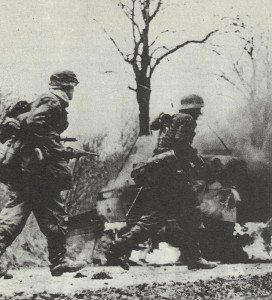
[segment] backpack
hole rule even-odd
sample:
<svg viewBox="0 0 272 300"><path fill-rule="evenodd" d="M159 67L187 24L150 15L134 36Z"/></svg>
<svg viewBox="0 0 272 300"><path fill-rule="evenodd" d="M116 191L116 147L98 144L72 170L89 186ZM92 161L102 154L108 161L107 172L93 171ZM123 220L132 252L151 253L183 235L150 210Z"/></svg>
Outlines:
<svg viewBox="0 0 272 300"><path fill-rule="evenodd" d="M3 118L0 122L0 143L4 143L8 140L12 138L20 128L20 124L19 123L16 119L19 115L30 111L31 107L30 103L26 101L18 101L17 103L12 106L9 106L6 110L6 112Z"/></svg>
<svg viewBox="0 0 272 300"><path fill-rule="evenodd" d="M16 118L21 114L30 111L30 104L25 101L20 101L12 106L8 107L4 116L0 123L0 164L9 165L14 159L17 151L20 147L20 143L16 136L17 136L20 129L20 122Z"/></svg>
<svg viewBox="0 0 272 300"><path fill-rule="evenodd" d="M159 187L167 185L176 175L177 171L177 159L175 155L173 150L170 150L163 153L156 155L149 159L145 162L141 162L133 165L133 170L131 176L138 187L142 187L140 186L149 187Z"/></svg>

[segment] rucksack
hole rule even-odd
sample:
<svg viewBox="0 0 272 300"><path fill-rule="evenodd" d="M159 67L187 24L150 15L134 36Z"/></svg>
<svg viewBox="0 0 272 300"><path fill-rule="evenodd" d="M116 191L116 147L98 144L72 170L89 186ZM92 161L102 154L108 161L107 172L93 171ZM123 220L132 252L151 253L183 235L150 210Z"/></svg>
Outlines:
<svg viewBox="0 0 272 300"><path fill-rule="evenodd" d="M19 142L16 137L20 129L20 122L16 118L21 114L30 111L30 104L26 101L19 101L12 106L8 107L4 116L0 123L0 164L8 164L12 160L12 156L14 156L14 153L19 146Z"/></svg>
<svg viewBox="0 0 272 300"><path fill-rule="evenodd" d="M133 170L131 174L132 177L137 186L142 187L140 186L149 187L160 187L165 185L173 179L173 176L176 176L177 168L177 159L175 155L173 150L170 150L163 153L156 155L149 159L145 162L141 162L133 165Z"/></svg>
<svg viewBox="0 0 272 300"><path fill-rule="evenodd" d="M19 115L27 112L30 111L31 107L30 103L26 101L18 101L18 102L13 105L14 106L9 106L6 110L4 116L0 122L0 143L4 143L8 140L14 135L16 134L16 130L18 130L20 126L19 122L16 119Z"/></svg>

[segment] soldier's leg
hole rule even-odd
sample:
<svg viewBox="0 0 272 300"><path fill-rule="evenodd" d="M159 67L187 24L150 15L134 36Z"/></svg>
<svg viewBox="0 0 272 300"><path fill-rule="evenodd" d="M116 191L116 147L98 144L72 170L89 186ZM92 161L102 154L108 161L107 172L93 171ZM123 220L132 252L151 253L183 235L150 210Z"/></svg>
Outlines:
<svg viewBox="0 0 272 300"><path fill-rule="evenodd" d="M192 190L188 189L184 194L183 197L186 197L185 202L184 210L181 217L180 216L179 222L184 231L184 241L181 246L183 253L184 258L187 262L189 269L201 269L199 268L208 269L213 268L217 266L215 263L209 262L202 258L200 249L199 244L199 231L202 225L202 220L200 208L199 208L197 196Z"/></svg>
<svg viewBox="0 0 272 300"><path fill-rule="evenodd" d="M69 260L66 256L66 246L67 230L68 216L66 212L64 202L60 194L60 192L53 189L49 189L45 191L38 190L32 191L33 203L33 212L36 218L41 231L46 236L48 244L49 260L51 264L50 268L53 276L59 276L66 272L73 272L79 270L85 266L85 263L79 262L76 263Z"/></svg>
<svg viewBox="0 0 272 300"><path fill-rule="evenodd" d="M147 240L147 238L151 236L159 230L165 223L166 218L161 214L157 211L153 211L148 214L144 216L142 216L135 226L132 227L128 232L124 234L118 239L111 244L106 254L107 261L108 265L118 265L127 270L129 269L128 256L131 252L138 244L143 242Z"/></svg>
<svg viewBox="0 0 272 300"><path fill-rule="evenodd" d="M167 217L159 211L155 209L151 210L149 213L141 217L137 224L131 228L128 232L122 235L121 238L116 241L116 244L122 246L121 248L125 250L131 250L138 244L143 242L147 240L147 238L151 236L159 230L165 224Z"/></svg>
<svg viewBox="0 0 272 300"><path fill-rule="evenodd" d="M22 191L13 189L14 188L10 187L8 192L9 196L9 199L5 206L2 210L0 214L0 257L4 252L7 247L12 244L15 239L21 232L24 227L27 220L31 212L31 205L30 203ZM6 272L6 268L4 265L0 265L0 276Z"/></svg>
<svg viewBox="0 0 272 300"><path fill-rule="evenodd" d="M124 234L118 239L112 243L109 249L106 254L107 259L110 264L115 262L123 267L123 268L128 269L129 267L125 261L121 258L124 256L136 247L140 243L144 242L147 238L151 236L159 230L166 222L167 218L162 209L160 209L160 205L158 197L160 193L159 190L151 190L145 195L146 205L146 214L142 216L138 222L128 232Z"/></svg>

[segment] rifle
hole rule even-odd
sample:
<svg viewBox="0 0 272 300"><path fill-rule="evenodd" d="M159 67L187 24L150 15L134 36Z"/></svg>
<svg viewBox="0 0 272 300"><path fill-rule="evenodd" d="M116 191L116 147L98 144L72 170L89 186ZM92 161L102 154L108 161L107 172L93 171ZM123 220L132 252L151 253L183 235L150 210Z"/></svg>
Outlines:
<svg viewBox="0 0 272 300"><path fill-rule="evenodd" d="M137 201L143 189L143 186L141 186L135 198L134 199L134 200L126 214L126 218L129 217L130 214L135 205L135 204Z"/></svg>
<svg viewBox="0 0 272 300"><path fill-rule="evenodd" d="M85 156L94 156L98 157L100 155L98 153L90 152L86 152L88 155Z"/></svg>
<svg viewBox="0 0 272 300"><path fill-rule="evenodd" d="M66 137L64 138L60 138L60 141L65 142L63 143L68 142L75 142L79 141L75 138L70 137ZM85 156L97 156L98 158L99 154L98 153L90 152L87 151L88 155Z"/></svg>
<svg viewBox="0 0 272 300"><path fill-rule="evenodd" d="M64 138L60 138L60 141L67 142L75 142L79 141L75 138L70 137L66 137Z"/></svg>
<svg viewBox="0 0 272 300"><path fill-rule="evenodd" d="M229 156L230 155L231 157L232 153L232 152L227 146L223 140L212 127L208 124L206 124L211 131L218 139L221 143L227 152Z"/></svg>
<svg viewBox="0 0 272 300"><path fill-rule="evenodd" d="M59 140L65 143L66 142L75 142L79 141L75 138L70 137L66 137L64 138L60 138ZM88 155L85 156L97 156L98 158L99 154L98 153L90 152L87 151Z"/></svg>

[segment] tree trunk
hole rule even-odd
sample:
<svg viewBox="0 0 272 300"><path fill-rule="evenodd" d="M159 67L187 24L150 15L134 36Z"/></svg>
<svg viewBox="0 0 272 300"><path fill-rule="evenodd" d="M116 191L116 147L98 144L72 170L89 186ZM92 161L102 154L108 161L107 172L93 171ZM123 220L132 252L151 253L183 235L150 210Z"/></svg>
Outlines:
<svg viewBox="0 0 272 300"><path fill-rule="evenodd" d="M139 107L139 125L140 129L139 134L140 136L144 135L148 135L150 134L149 121L150 121L149 116L150 94L151 96L150 81L151 80L147 79L143 81L145 82L139 81L141 82L137 81L137 90L136 94L137 100Z"/></svg>

